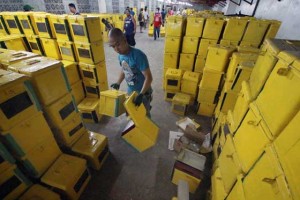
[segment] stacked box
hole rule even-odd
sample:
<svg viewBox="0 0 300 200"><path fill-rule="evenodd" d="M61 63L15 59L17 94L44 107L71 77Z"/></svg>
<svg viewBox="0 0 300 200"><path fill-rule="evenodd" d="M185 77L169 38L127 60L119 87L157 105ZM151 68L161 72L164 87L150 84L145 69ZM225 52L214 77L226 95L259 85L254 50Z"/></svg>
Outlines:
<svg viewBox="0 0 300 200"><path fill-rule="evenodd" d="M181 92L191 95L191 96L194 100L197 96L197 91L199 82L201 79L201 74L196 72L186 71L183 75L181 83Z"/></svg>
<svg viewBox="0 0 300 200"><path fill-rule="evenodd" d="M171 108L172 112L173 112L180 115L186 115L187 110L189 103L190 105L191 100L191 96L187 94L180 93L176 93L172 99L172 106Z"/></svg>
<svg viewBox="0 0 300 200"><path fill-rule="evenodd" d="M179 92L180 90L182 75L183 74L181 69L176 69L168 68L165 77L164 87L165 85L165 100L171 101L176 92Z"/></svg>
<svg viewBox="0 0 300 200"><path fill-rule="evenodd" d="M37 35L38 31L35 21L34 16L33 17L34 13L32 12L21 12L23 13L18 13L16 17L17 17L20 25L22 29L24 34L27 36L33 35Z"/></svg>
<svg viewBox="0 0 300 200"><path fill-rule="evenodd" d="M117 90L108 90L106 91L102 91L101 94L99 109L99 113L103 115L105 115L113 117L117 117L125 113L124 103L126 98L126 92L124 92Z"/></svg>
<svg viewBox="0 0 300 200"><path fill-rule="evenodd" d="M29 49L28 45L27 45L25 40L24 35L8 35L0 38L0 42L3 43L4 43L5 47L8 49L19 51L28 51Z"/></svg>
<svg viewBox="0 0 300 200"><path fill-rule="evenodd" d="M4 12L0 14L2 14L2 18L6 26L9 33L13 35L18 35L23 34L23 30L20 24L16 15L19 13L15 12L14 13L8 12Z"/></svg>
<svg viewBox="0 0 300 200"><path fill-rule="evenodd" d="M56 38L56 33L55 35L54 27L52 23L50 23L50 20L51 14L45 13L35 13L34 15L34 19L36 24L37 30L37 34L42 38Z"/></svg>
<svg viewBox="0 0 300 200"><path fill-rule="evenodd" d="M28 200L36 198L43 200L48 199L59 200L61 199L59 195L58 194L43 186L38 184L36 184L32 186L18 199L23 200Z"/></svg>
<svg viewBox="0 0 300 200"><path fill-rule="evenodd" d="M23 60L25 60L33 57L37 57L38 55L34 53L23 51L11 51L7 52L0 54L0 60L1 66L3 69L7 69L8 66L19 62Z"/></svg>
<svg viewBox="0 0 300 200"><path fill-rule="evenodd" d="M81 114L83 121L89 123L97 123L100 121L101 117L101 115L99 115L99 100L96 98L91 98L87 97L78 105L78 109Z"/></svg>

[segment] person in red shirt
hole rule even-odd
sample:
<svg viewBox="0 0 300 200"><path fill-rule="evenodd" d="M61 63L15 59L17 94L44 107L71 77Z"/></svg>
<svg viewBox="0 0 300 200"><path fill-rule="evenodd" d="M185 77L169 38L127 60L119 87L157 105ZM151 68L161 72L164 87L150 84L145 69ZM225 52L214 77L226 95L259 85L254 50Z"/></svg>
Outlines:
<svg viewBox="0 0 300 200"><path fill-rule="evenodd" d="M154 40L156 40L157 36L159 39L160 30L160 26L163 25L162 17L160 12L160 8L157 8L155 14L154 13L154 18L152 23L154 27Z"/></svg>

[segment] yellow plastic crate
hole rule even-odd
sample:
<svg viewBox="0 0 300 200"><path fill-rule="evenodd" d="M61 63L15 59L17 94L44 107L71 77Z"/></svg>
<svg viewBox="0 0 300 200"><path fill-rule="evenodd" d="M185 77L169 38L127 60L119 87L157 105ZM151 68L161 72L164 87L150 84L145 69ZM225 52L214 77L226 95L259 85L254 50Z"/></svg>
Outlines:
<svg viewBox="0 0 300 200"><path fill-rule="evenodd" d="M85 97L85 92L82 81L80 79L79 81L75 83L72 85L71 86L71 91L72 89L71 94L73 95L76 105L78 105Z"/></svg>
<svg viewBox="0 0 300 200"><path fill-rule="evenodd" d="M186 36L184 37L183 38L182 52L181 50L182 53L197 54L199 39L198 37L191 37Z"/></svg>
<svg viewBox="0 0 300 200"><path fill-rule="evenodd" d="M216 200L225 199L227 195L224 188L223 181L224 180L222 176L219 168L217 168L211 178L212 190L212 200Z"/></svg>
<svg viewBox="0 0 300 200"><path fill-rule="evenodd" d="M217 71L209 69L205 67L203 73L202 79L200 83L200 87L205 88L218 90L220 86L222 80L223 74L222 72Z"/></svg>
<svg viewBox="0 0 300 200"><path fill-rule="evenodd" d="M274 20L270 20L270 25L265 36L265 38L275 38L277 34L277 33L279 30L281 25L281 21Z"/></svg>
<svg viewBox="0 0 300 200"><path fill-rule="evenodd" d="M44 55L44 49L43 47L40 39L39 36L32 35L28 36L30 35L26 36L28 42L31 50L32 52L40 55Z"/></svg>
<svg viewBox="0 0 300 200"><path fill-rule="evenodd" d="M93 98L100 98L100 93L101 89L100 88L100 84L93 84L87 81L83 81L83 86L85 91L86 97ZM105 90L107 90L106 88Z"/></svg>
<svg viewBox="0 0 300 200"><path fill-rule="evenodd" d="M8 35L0 38L0 42L3 42L5 45L7 49L19 51L29 51L29 49L24 40L24 39L23 35Z"/></svg>
<svg viewBox="0 0 300 200"><path fill-rule="evenodd" d="M165 41L165 45L164 52L167 53L179 53L180 51L181 38L179 37L166 37Z"/></svg>
<svg viewBox="0 0 300 200"><path fill-rule="evenodd" d="M102 91L100 94L99 112L100 114L109 116L113 117L117 117L125 113L125 109L123 104L124 104L126 96L126 92L121 91L117 90L109 90L105 91Z"/></svg>
<svg viewBox="0 0 300 200"><path fill-rule="evenodd" d="M172 111L173 112L180 115L185 115L187 111L187 108L191 101L191 96L187 94L181 93L176 93L173 98L172 101L172 105L171 109Z"/></svg>
<svg viewBox="0 0 300 200"><path fill-rule="evenodd" d="M13 156L10 154L8 149L0 142L0 169L1 173L2 173L6 170L13 166L14 163L16 162Z"/></svg>
<svg viewBox="0 0 300 200"><path fill-rule="evenodd" d="M261 50L265 50L266 52L259 56L256 62L249 80L251 90L254 96L257 97L263 87L271 72L275 66L278 60L277 56L280 52L285 50L290 51L295 51L296 49L293 44L289 44L289 42L282 42L282 40L274 40L266 39L264 44ZM300 55L299 53L293 52L295 53L291 53L291 58L287 58L287 62L292 62L293 59L297 59L295 58ZM263 66L265 67L260 67Z"/></svg>
<svg viewBox="0 0 300 200"><path fill-rule="evenodd" d="M58 40L57 41L58 45L60 50L62 59L65 60L71 61L75 62L78 61L78 55L73 42Z"/></svg>
<svg viewBox="0 0 300 200"><path fill-rule="evenodd" d="M79 81L80 80L80 76L79 75L77 63L71 61L63 60L61 61L63 65L66 72L67 77L70 85L72 85Z"/></svg>
<svg viewBox="0 0 300 200"><path fill-rule="evenodd" d="M229 46L236 47L239 45L239 41L228 40L222 39L220 42L220 46L231 47Z"/></svg>
<svg viewBox="0 0 300 200"><path fill-rule="evenodd" d="M56 40L55 39L41 38L40 38L44 51L46 57L54 58L55 59L60 60L62 59L61 54L59 50L58 44Z"/></svg>
<svg viewBox="0 0 300 200"><path fill-rule="evenodd" d="M42 38L56 38L56 33L55 35L54 27L52 23L50 23L50 18L52 14L42 13L36 13L34 14L34 18L37 28L37 34Z"/></svg>
<svg viewBox="0 0 300 200"><path fill-rule="evenodd" d="M54 188L59 191L70 199L78 199L86 187L91 178L91 176L86 166L86 160L78 157L72 156L66 154L62 154L56 161L43 176L41 179L41 182L49 186Z"/></svg>
<svg viewBox="0 0 300 200"><path fill-rule="evenodd" d="M200 102L198 105L197 114L200 115L206 116L208 117L212 117L213 114L216 106L216 104L213 104L204 102Z"/></svg>
<svg viewBox="0 0 300 200"><path fill-rule="evenodd" d="M234 136L234 141L237 153L242 166L242 169L244 173L248 172L261 155L266 145L270 143L270 132L265 121L262 117L256 105L251 102L250 108L240 126L236 132Z"/></svg>
<svg viewBox="0 0 300 200"><path fill-rule="evenodd" d="M152 27L150 24L148 30L148 35L149 37L153 37L154 32L154 28L152 24ZM121 31L124 25L124 23L122 23L122 26Z"/></svg>
<svg viewBox="0 0 300 200"><path fill-rule="evenodd" d="M156 144L157 139L159 130L157 126L149 119L146 120L144 120L141 124L145 127L141 127L136 124L132 121L129 121L122 133L122 138L134 148L138 151L142 152L148 149Z"/></svg>
<svg viewBox="0 0 300 200"><path fill-rule="evenodd" d="M260 44L262 41L269 26L270 22L265 20L259 20L253 19L255 20L249 20L248 24L245 30L244 37L243 35L242 41L255 43Z"/></svg>
<svg viewBox="0 0 300 200"><path fill-rule="evenodd" d="M40 143L36 145L31 151L22 158L21 163L31 177L38 178L42 176L47 170L55 161L59 156L61 152L53 136L46 138Z"/></svg>
<svg viewBox="0 0 300 200"><path fill-rule="evenodd" d="M45 187L38 184L35 184L26 191L19 199L22 200L31 200L37 198L41 200L51 199L52 200L59 200L61 199L59 195L56 193L50 190Z"/></svg>
<svg viewBox="0 0 300 200"><path fill-rule="evenodd" d="M251 94L249 83L245 81L243 81L242 84L242 88L237 98L236 103L232 112L234 123L235 126L233 126L232 131L235 131L237 127L241 123L249 108L249 104L254 100L252 93Z"/></svg>
<svg viewBox="0 0 300 200"><path fill-rule="evenodd" d="M229 88L231 84L229 82L225 82L225 83L222 90L219 100L218 104L221 104L219 109L220 109L221 112L225 112L225 114L228 110L232 110L234 107L239 94L239 93Z"/></svg>
<svg viewBox="0 0 300 200"><path fill-rule="evenodd" d="M233 81L235 76L237 73L237 69L240 64L247 61L251 61L255 62L257 60L258 56L258 54L254 53L239 53L235 52L234 54L233 52L231 59L230 57L230 62L228 66L228 68L226 74L226 80L229 81Z"/></svg>
<svg viewBox="0 0 300 200"><path fill-rule="evenodd" d="M228 18L230 19L226 19L226 25L223 33L223 37L222 38L226 40L239 41L242 39L244 32L245 29L247 25L248 21L247 19L239 18Z"/></svg>
<svg viewBox="0 0 300 200"><path fill-rule="evenodd" d="M208 47L208 52L205 64L205 67L210 69L213 70L222 72L226 71L229 61L229 59L234 51L235 51L235 48L233 47L223 47L219 45L215 45L217 46L212 46Z"/></svg>
<svg viewBox="0 0 300 200"><path fill-rule="evenodd" d="M180 54L179 69L186 71L193 71L195 58L195 54L188 54L182 53Z"/></svg>
<svg viewBox="0 0 300 200"><path fill-rule="evenodd" d="M21 28L18 20L16 16L17 13L8 12L4 12L3 14L2 12L2 16L6 25L7 28L10 34L23 34L23 33L22 26Z"/></svg>
<svg viewBox="0 0 300 200"><path fill-rule="evenodd" d="M95 98L86 98L78 105L78 109L81 114L82 118L84 122L94 123L98 123L100 121L100 117L102 117L98 114L99 106L99 99Z"/></svg>
<svg viewBox="0 0 300 200"><path fill-rule="evenodd" d="M196 58L194 69L194 71L199 73L203 73L204 68L206 59L204 56L201 56L197 55Z"/></svg>
<svg viewBox="0 0 300 200"><path fill-rule="evenodd" d="M49 105L58 99L66 94L70 91L70 87L67 81L65 72L61 62L56 60L44 57L37 57L31 58L17 63L9 66L9 70L15 71L26 75L30 76L32 84L40 102L44 106Z"/></svg>
<svg viewBox="0 0 300 200"><path fill-rule="evenodd" d="M26 191L26 189L32 184L14 164L13 166L12 166L8 169L2 172L1 172L0 176L1 194L1 199L5 200L14 199L18 199L18 198L22 193Z"/></svg>
<svg viewBox="0 0 300 200"><path fill-rule="evenodd" d="M27 59L39 56L38 54L33 53L25 51L21 51L15 52L17 51L13 51L5 53L2 54L4 55L0 54L0 60L1 64L4 69L7 69L8 66Z"/></svg>
<svg viewBox="0 0 300 200"><path fill-rule="evenodd" d="M237 155L233 141L233 139L231 135L226 135L226 141L218 160L220 172L222 176L224 187L226 193L229 193L231 189L236 181L237 176L242 173L240 162Z"/></svg>
<svg viewBox="0 0 300 200"><path fill-rule="evenodd" d="M88 161L88 165L92 167L93 169L100 170L100 169L108 156L109 152L108 144L108 140L106 136L99 133L90 132L86 132L72 147L72 152L73 152L77 155L84 158Z"/></svg>
<svg viewBox="0 0 300 200"><path fill-rule="evenodd" d="M85 82L89 82L92 84L102 83L103 84L107 83L107 73L105 61L92 65L84 63L79 63L79 67L81 76ZM103 90L104 92L104 88L100 88L102 92Z"/></svg>
<svg viewBox="0 0 300 200"><path fill-rule="evenodd" d="M272 145L266 148L263 154L253 168L247 175L244 179L243 182L245 198L250 200L259 199L276 199L289 200L293 199L290 192L289 187L285 179L284 171L283 172L279 162L278 163L277 155Z"/></svg>
<svg viewBox="0 0 300 200"><path fill-rule="evenodd" d="M293 196L295 200L300 194L300 187L299 180L296 175L298 174L299 170L299 160L300 162L299 155L300 144L299 141L299 131L297 131L299 126L300 118L300 114L299 109L297 114L289 123L274 142L274 145L279 158L280 163L283 169L290 189Z"/></svg>
<svg viewBox="0 0 300 200"><path fill-rule="evenodd" d="M185 19L178 17L175 18L171 20L168 20L167 24L166 22L166 36L169 37L180 37L182 35L183 27L183 20Z"/></svg>
<svg viewBox="0 0 300 200"><path fill-rule="evenodd" d="M223 19L213 18L207 18L205 24L202 37L207 39L211 39L218 40L220 36L225 21Z"/></svg>
<svg viewBox="0 0 300 200"><path fill-rule="evenodd" d="M102 41L98 41L91 43L82 43L75 41L75 46L79 61L84 63L91 64L95 64L101 62L105 60L105 55L104 51L103 42Z"/></svg>
<svg viewBox="0 0 300 200"><path fill-rule="evenodd" d="M184 150L182 154L184 156L183 159L179 158L175 161L173 168L172 175L172 183L178 185L179 180L183 180L187 182L189 186L189 192L194 193L197 189L203 178L203 162L205 162L205 156L203 159L202 155L197 154L188 150ZM196 163L194 162L199 162L195 165L192 165Z"/></svg>
<svg viewBox="0 0 300 200"><path fill-rule="evenodd" d="M201 76L201 74L196 72L186 71L183 75L181 83L181 91L184 93L190 94L195 97L197 93L197 89Z"/></svg>
<svg viewBox="0 0 300 200"><path fill-rule="evenodd" d="M60 146L66 147L70 147L86 132L85 129L85 128L82 122L81 115L78 113L76 113L74 117L71 118L62 125L58 127L58 126L52 129L56 140Z"/></svg>
<svg viewBox="0 0 300 200"><path fill-rule="evenodd" d="M198 37L199 39L202 35L203 27L204 27L205 19L201 17L193 17L189 16L187 19L186 32L185 36L194 37Z"/></svg>
<svg viewBox="0 0 300 200"><path fill-rule="evenodd" d="M225 113L221 112L220 111L218 115L215 114L215 116L213 118L214 123L212 123L212 130L211 135L213 139L218 136L216 135L218 132L221 126L224 126L225 122L226 124L227 115Z"/></svg>
<svg viewBox="0 0 300 200"><path fill-rule="evenodd" d="M51 15L50 18L50 23L53 24L55 34L58 40L72 41L72 37L70 32L69 23L67 19L68 19L68 15Z"/></svg>
<svg viewBox="0 0 300 200"><path fill-rule="evenodd" d="M33 16L33 12L25 12L23 13L19 13L17 16L18 20L20 23L20 25L25 35L36 35L38 30Z"/></svg>
<svg viewBox="0 0 300 200"><path fill-rule="evenodd" d="M172 101L172 100L175 95L178 91L179 90L166 90L165 93L164 97L165 101L173 102Z"/></svg>
<svg viewBox="0 0 300 200"><path fill-rule="evenodd" d="M95 42L101 40L102 40L101 33L100 18L98 17L88 17L77 15L70 15L69 14L68 19L70 26L70 31L74 41L89 43Z"/></svg>
<svg viewBox="0 0 300 200"><path fill-rule="evenodd" d="M206 58L208 51L208 47L212 45L216 45L218 42L218 40L206 39L202 38L200 41L199 47L198 50L198 55L204 57L202 58Z"/></svg>
<svg viewBox="0 0 300 200"><path fill-rule="evenodd" d="M300 83L300 52L298 52L298 56L296 57L290 53L286 52L282 52L278 54L279 60L270 75L262 91L257 98L257 105L271 132L273 137L278 136L283 129L290 121L296 114L299 109L300 96L300 92L298 87Z"/></svg>
<svg viewBox="0 0 300 200"><path fill-rule="evenodd" d="M244 192L244 189L242 181L243 175L238 175L237 180L237 181L232 189L228 195L226 199L229 200L246 200Z"/></svg>
<svg viewBox="0 0 300 200"><path fill-rule="evenodd" d="M169 68L166 73L165 78L166 80L165 85L165 89L168 90L175 90L179 91L180 90L182 75L183 74L181 69L175 69Z"/></svg>
<svg viewBox="0 0 300 200"><path fill-rule="evenodd" d="M233 80L231 86L231 90L236 91L234 92L239 92L241 89L243 80L244 81L248 81L252 72L254 65L255 67L255 62L251 61L247 61L249 62L242 62L238 67L236 70L236 72Z"/></svg>
<svg viewBox="0 0 300 200"><path fill-rule="evenodd" d="M217 102L219 94L219 91L214 89L208 89L199 87L199 91L197 100L200 104L200 102L205 102L210 103L212 104Z"/></svg>
<svg viewBox="0 0 300 200"><path fill-rule="evenodd" d="M20 158L24 156L30 152L35 146L43 141L47 138L48 138L52 136L52 132L49 127L44 117L41 112L39 112L33 116L25 120L24 120L20 123L11 129L10 130L1 132L1 134L7 146L9 146L11 152L16 156Z"/></svg>
<svg viewBox="0 0 300 200"><path fill-rule="evenodd" d="M66 95L58 99L58 100L51 104L45 107L44 108L45 115L50 124L50 126L55 127L61 126L75 116L76 112L76 105L73 97L70 93Z"/></svg>
<svg viewBox="0 0 300 200"><path fill-rule="evenodd" d="M1 122L0 127L1 132L6 131L14 127L21 122L31 116L37 114L41 107L33 91L28 77L17 73L5 71L0 69L0 118Z"/></svg>
<svg viewBox="0 0 300 200"><path fill-rule="evenodd" d="M177 68L178 64L178 53L165 53L164 56L164 68Z"/></svg>

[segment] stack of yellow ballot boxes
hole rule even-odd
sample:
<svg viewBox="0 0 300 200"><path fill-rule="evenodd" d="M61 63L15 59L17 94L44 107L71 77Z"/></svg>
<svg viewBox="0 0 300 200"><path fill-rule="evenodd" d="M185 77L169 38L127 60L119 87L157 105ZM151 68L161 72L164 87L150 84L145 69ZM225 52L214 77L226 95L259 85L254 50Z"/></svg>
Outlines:
<svg viewBox="0 0 300 200"><path fill-rule="evenodd" d="M101 32L100 17L74 16L68 16L68 20L72 37L74 41L75 46L75 50L78 57L80 74L83 80L84 89L86 94L87 99L83 100L78 106L80 114L81 113L84 120L98 122L99 120L98 112L99 104L100 92L108 89L106 68L104 50ZM96 113L96 115L91 113Z"/></svg>
<svg viewBox="0 0 300 200"><path fill-rule="evenodd" d="M137 108L133 102L134 98L138 95L135 91L125 102L124 105L131 119L127 125L126 126L122 133L122 138L139 152L142 152L155 145L158 137L159 129L155 123L149 118L146 115L146 110L143 104L141 105Z"/></svg>
<svg viewBox="0 0 300 200"><path fill-rule="evenodd" d="M183 74L181 69L178 69L168 68L165 77L165 100L170 101L171 101L176 93L180 91L180 89L182 77Z"/></svg>
<svg viewBox="0 0 300 200"><path fill-rule="evenodd" d="M220 184L215 190L213 187L213 195L215 198L222 193L222 198L233 199L255 199L259 198L270 199L296 199L300 197L299 182L295 177L298 172L299 159L296 153L299 148L299 134L295 134L297 129L297 123L299 123L299 110L300 94L297 88L300 82L299 70L300 68L300 52L297 44L289 41L274 39L266 39L263 44L262 50L254 67L249 81L242 81L241 90L233 110L229 110L226 117L227 121L223 127L229 129L229 133L225 136L225 142L222 146L220 140L224 140L224 135L217 135L213 145L214 157L217 159L214 164L220 172Z"/></svg>

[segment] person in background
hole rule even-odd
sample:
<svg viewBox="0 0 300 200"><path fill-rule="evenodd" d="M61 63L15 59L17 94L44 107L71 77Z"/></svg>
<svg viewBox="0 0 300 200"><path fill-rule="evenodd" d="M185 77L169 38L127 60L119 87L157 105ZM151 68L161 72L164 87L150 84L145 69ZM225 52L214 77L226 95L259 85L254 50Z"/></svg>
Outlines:
<svg viewBox="0 0 300 200"><path fill-rule="evenodd" d="M181 15L181 9L178 9L176 13L176 15Z"/></svg>
<svg viewBox="0 0 300 200"><path fill-rule="evenodd" d="M78 12L74 3L70 3L68 4L70 12L74 15L80 15L80 13Z"/></svg>
<svg viewBox="0 0 300 200"><path fill-rule="evenodd" d="M138 96L134 100L134 104L139 107L143 103L145 107L147 112L147 116L150 118L151 117L150 112L151 108L152 94L153 91L151 85L153 79L148 60L146 55L140 50L129 46L125 37L121 30L117 28L111 29L108 35L109 39L109 45L119 54L118 58L120 65L122 69L116 83L111 84L111 88L118 90L120 86L124 79L126 80L128 87L127 92L129 95L134 91L138 93Z"/></svg>
<svg viewBox="0 0 300 200"><path fill-rule="evenodd" d="M164 9L163 8L161 14L162 18L162 22L165 23L165 21L166 13Z"/></svg>
<svg viewBox="0 0 300 200"><path fill-rule="evenodd" d="M143 7L142 9L141 7L140 12L138 16L138 19L140 27L140 33L143 33L142 30L144 26L145 21L143 13Z"/></svg>
<svg viewBox="0 0 300 200"><path fill-rule="evenodd" d="M29 12L33 10L34 8L27 4L28 5L25 5L24 4L23 9L25 12Z"/></svg>
<svg viewBox="0 0 300 200"><path fill-rule="evenodd" d="M182 11L182 15L185 16L187 15L187 8L186 8Z"/></svg>
<svg viewBox="0 0 300 200"><path fill-rule="evenodd" d="M170 16L174 15L174 13L173 9L169 9L168 16Z"/></svg>
<svg viewBox="0 0 300 200"><path fill-rule="evenodd" d="M154 26L154 40L156 40L157 36L159 39L160 31L160 26L163 25L161 14L159 11L161 10L158 8L156 8L156 12L155 12L153 21L151 25L153 24Z"/></svg>
<svg viewBox="0 0 300 200"><path fill-rule="evenodd" d="M125 18L124 23L123 31L126 37L127 41L127 43L131 46L135 46L136 43L135 40L136 26L136 22L134 18L130 13L130 10L126 10L125 13L127 17Z"/></svg>
<svg viewBox="0 0 300 200"><path fill-rule="evenodd" d="M147 6L145 6L143 14L144 14L144 21L145 19L144 25L144 29L148 28L147 27L147 23L149 22L149 15L147 10Z"/></svg>
<svg viewBox="0 0 300 200"><path fill-rule="evenodd" d="M133 10L132 6L130 9L130 13L134 18L135 12Z"/></svg>

